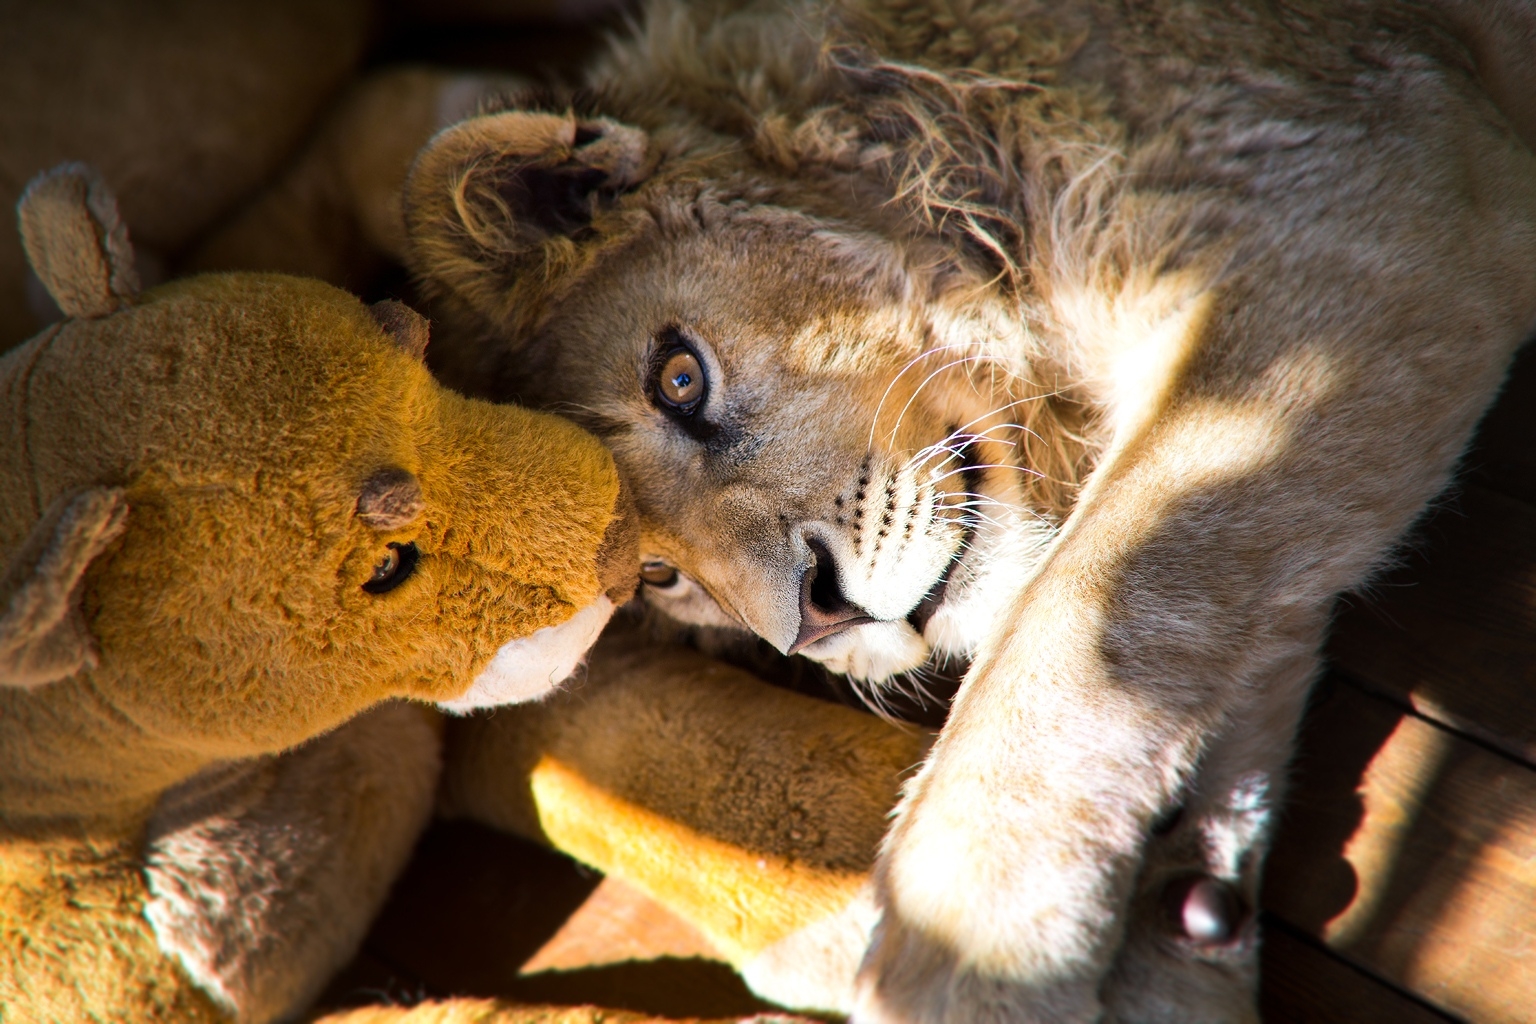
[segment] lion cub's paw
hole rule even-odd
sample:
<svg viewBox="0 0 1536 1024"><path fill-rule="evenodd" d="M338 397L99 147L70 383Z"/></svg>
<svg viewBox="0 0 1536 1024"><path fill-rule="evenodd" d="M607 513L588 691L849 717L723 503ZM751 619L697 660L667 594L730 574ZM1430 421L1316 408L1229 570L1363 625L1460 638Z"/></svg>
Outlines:
<svg viewBox="0 0 1536 1024"><path fill-rule="evenodd" d="M1070 979L1038 985L995 976L962 964L956 953L941 942L910 925L888 907L876 932L860 972L853 1024L1048 1024L1070 1024L1097 1021L1103 1016L1094 979Z"/></svg>

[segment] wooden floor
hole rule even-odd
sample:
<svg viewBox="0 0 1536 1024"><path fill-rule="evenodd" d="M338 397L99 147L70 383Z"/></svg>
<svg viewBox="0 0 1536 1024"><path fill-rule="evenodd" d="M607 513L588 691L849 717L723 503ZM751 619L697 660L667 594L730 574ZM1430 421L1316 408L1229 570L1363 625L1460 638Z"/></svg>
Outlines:
<svg viewBox="0 0 1536 1024"><path fill-rule="evenodd" d="M1277 1021L1536 1021L1536 345L1527 348L1502 399L1485 421L1461 486L1422 527L1407 564L1377 585L1369 599L1348 600L1329 644L1333 670L1319 689L1303 731L1294 792L1268 870L1264 900L1271 923L1265 989L1267 1017Z"/></svg>

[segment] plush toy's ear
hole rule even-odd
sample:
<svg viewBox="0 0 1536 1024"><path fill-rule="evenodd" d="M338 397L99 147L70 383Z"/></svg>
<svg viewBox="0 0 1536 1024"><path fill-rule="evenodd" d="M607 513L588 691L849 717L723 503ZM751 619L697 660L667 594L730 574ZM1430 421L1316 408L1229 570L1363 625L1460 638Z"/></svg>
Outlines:
<svg viewBox="0 0 1536 1024"><path fill-rule="evenodd" d="M482 312L494 315L528 298L507 295L509 279L528 274L547 280L576 256L576 242L586 234L603 201L641 182L650 172L649 141L644 131L605 119L584 120L572 115L514 110L474 117L439 133L418 156L405 185L405 211L414 267L425 279L459 294Z"/></svg>
<svg viewBox="0 0 1536 1024"><path fill-rule="evenodd" d="M368 308L373 317L384 331L400 349L418 360L423 360L430 340L430 325L427 319L405 304L396 300L386 299L371 304Z"/></svg>
<svg viewBox="0 0 1536 1024"><path fill-rule="evenodd" d="M0 685L32 687L60 680L97 665L96 647L80 611L81 584L88 566L125 529L128 509L122 490L97 488L57 501L29 535L0 579Z"/></svg>
<svg viewBox="0 0 1536 1024"><path fill-rule="evenodd" d="M108 314L130 301L140 288L127 231L118 213L115 197L92 168L80 163L65 163L32 179L17 205L23 243L31 266L61 311L68 317L94 317Z"/></svg>

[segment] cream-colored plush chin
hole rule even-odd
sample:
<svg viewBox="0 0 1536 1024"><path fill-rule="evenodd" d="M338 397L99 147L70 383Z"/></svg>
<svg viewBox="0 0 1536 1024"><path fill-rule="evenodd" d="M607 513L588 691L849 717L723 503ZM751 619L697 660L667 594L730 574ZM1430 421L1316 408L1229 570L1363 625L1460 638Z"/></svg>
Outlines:
<svg viewBox="0 0 1536 1024"><path fill-rule="evenodd" d="M504 645L463 695L453 700L438 703L439 707L452 713L464 714L477 709L535 700L548 694L573 674L615 610L614 603L604 595L560 625L543 628L529 636Z"/></svg>

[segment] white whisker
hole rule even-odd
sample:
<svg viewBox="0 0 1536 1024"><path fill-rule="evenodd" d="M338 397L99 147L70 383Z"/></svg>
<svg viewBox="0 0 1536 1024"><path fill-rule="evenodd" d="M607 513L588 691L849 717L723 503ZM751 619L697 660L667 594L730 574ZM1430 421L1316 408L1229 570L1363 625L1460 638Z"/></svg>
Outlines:
<svg viewBox="0 0 1536 1024"><path fill-rule="evenodd" d="M992 469L1009 470L1034 477L1043 479L1044 475L1035 470L1010 464L979 464L968 466L946 472L930 480L929 484L936 484L952 476L975 470L988 470Z"/></svg>
<svg viewBox="0 0 1536 1024"><path fill-rule="evenodd" d="M932 355L945 351L964 347L958 344L952 343L925 350L908 362L894 378L888 383L880 401L877 406L872 419L870 431L866 447L873 448L874 435L878 425L878 418L891 391L906 373L920 362Z"/></svg>
<svg viewBox="0 0 1536 1024"><path fill-rule="evenodd" d="M909 398L899 414L888 436L888 443L894 443L895 439L905 415L927 384L947 370L954 367L983 360L988 357L978 354L964 357L946 364L929 374L921 383Z"/></svg>
<svg viewBox="0 0 1536 1024"><path fill-rule="evenodd" d="M1017 448L1017 442L989 437L990 431L1010 428L1025 429L1017 424L998 424L981 434L952 434L942 442L927 447L917 453L905 468L917 470L930 460L945 452L949 453L945 461L949 458L963 457L965 449L974 444L981 441ZM959 445L951 447L949 442L960 439Z"/></svg>

